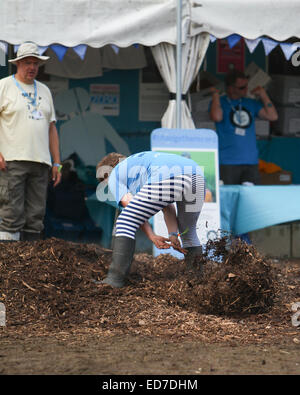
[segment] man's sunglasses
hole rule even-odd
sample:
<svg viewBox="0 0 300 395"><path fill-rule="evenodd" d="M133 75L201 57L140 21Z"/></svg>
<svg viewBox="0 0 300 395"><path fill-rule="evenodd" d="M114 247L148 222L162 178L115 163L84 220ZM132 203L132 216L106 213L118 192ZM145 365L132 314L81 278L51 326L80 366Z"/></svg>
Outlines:
<svg viewBox="0 0 300 395"><path fill-rule="evenodd" d="M243 90L247 88L248 86L249 85L245 85L240 87L234 86L234 87L239 90Z"/></svg>

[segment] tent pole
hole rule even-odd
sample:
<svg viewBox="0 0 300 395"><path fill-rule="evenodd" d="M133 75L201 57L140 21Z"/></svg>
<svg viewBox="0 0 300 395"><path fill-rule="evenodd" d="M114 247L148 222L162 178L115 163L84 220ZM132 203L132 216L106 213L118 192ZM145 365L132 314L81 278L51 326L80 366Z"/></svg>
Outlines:
<svg viewBox="0 0 300 395"><path fill-rule="evenodd" d="M176 57L176 127L177 129L181 129L181 99L182 93L181 88L181 75L182 71L181 68L182 64L181 62L182 40L182 30L181 32L182 26L182 0L177 0L177 34Z"/></svg>

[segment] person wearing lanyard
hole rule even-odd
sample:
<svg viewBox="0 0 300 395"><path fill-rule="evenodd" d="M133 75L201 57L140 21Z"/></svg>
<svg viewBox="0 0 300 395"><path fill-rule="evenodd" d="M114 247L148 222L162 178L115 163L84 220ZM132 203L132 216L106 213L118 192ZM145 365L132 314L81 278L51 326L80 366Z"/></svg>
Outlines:
<svg viewBox="0 0 300 395"><path fill-rule="evenodd" d="M49 169L52 168L51 174L54 187L61 181L61 169L59 147L59 140L56 125L55 111L51 94L47 86L35 80L38 73L39 68L49 57L40 55L37 46L30 41L19 45L16 58L8 61L17 67L16 73L0 80L0 220L0 240L10 241L25 240L31 241L40 239L44 228L43 224L46 206L47 189L49 180Z"/></svg>
<svg viewBox="0 0 300 395"><path fill-rule="evenodd" d="M259 184L258 157L258 151L256 142L255 119L257 117L274 122L278 117L277 112L266 92L264 88L257 86L251 93L257 96L258 100L247 97L248 80L245 74L237 70L232 70L225 77L226 95L221 96L216 88L211 88L212 94L212 100L209 107L210 117L215 123L219 141L219 152L220 178L224 184L241 184L246 183Z"/></svg>
<svg viewBox="0 0 300 395"><path fill-rule="evenodd" d="M260 184L258 164L258 151L256 141L255 118L258 117L265 120L274 121L278 118L277 111L263 87L257 86L251 93L257 96L258 100L246 97L248 88L248 79L245 74L237 70L232 70L225 77L226 95L220 97L218 90L211 87L212 95L212 99L209 110L211 118L215 123L219 141L219 153L220 179L225 184L240 184L249 185ZM251 243L248 233L237 236L246 242Z"/></svg>

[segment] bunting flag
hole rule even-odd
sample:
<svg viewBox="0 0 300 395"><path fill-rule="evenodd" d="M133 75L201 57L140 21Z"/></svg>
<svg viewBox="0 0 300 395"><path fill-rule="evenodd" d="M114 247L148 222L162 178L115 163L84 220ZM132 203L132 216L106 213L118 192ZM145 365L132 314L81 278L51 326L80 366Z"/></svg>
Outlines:
<svg viewBox="0 0 300 395"><path fill-rule="evenodd" d="M0 49L6 54L7 54L8 48L8 44L6 42L0 41Z"/></svg>
<svg viewBox="0 0 300 395"><path fill-rule="evenodd" d="M251 54L252 53L253 53L259 43L260 43L261 39L262 38L258 38L253 40L245 39L245 41L247 46Z"/></svg>
<svg viewBox="0 0 300 395"><path fill-rule="evenodd" d="M6 66L6 59L7 49L7 45L4 44L6 43L0 42L0 66Z"/></svg>
<svg viewBox="0 0 300 395"><path fill-rule="evenodd" d="M54 44L49 47L55 52L55 53L59 60L60 61L62 61L66 52L68 49L69 48L61 45L55 44Z"/></svg>
<svg viewBox="0 0 300 395"><path fill-rule="evenodd" d="M266 56L268 56L275 47L279 45L281 48L286 60L290 60L293 54L300 46L300 42L292 43L284 43L278 42L269 38L260 37L255 39L244 39L249 50L252 54L260 42L262 42ZM233 34L227 37L227 41L230 48L233 48L240 40L242 37L236 34ZM212 35L210 35L210 42L212 43L218 39Z"/></svg>
<svg viewBox="0 0 300 395"><path fill-rule="evenodd" d="M228 44L230 48L233 48L240 40L241 38L242 37L236 34L231 34L233 35L228 36L227 39Z"/></svg>
<svg viewBox="0 0 300 395"><path fill-rule="evenodd" d="M261 37L255 39L251 39L243 38L250 52L253 53L257 47L260 42L262 42L266 56L268 56L275 47L279 45L287 61L289 61L294 52L300 47L300 42L292 43L284 43L278 42L269 38ZM49 47L53 50L60 61L62 61L66 52L69 48L59 44L54 44L49 46L38 46L39 50L39 54L42 55ZM5 61L8 49L8 45L6 42L0 41L0 65L5 65ZM82 44L72 47L72 48L79 57L83 60L85 56L88 45ZM231 34L227 39L228 44L231 49L241 40L241 36L237 34ZM117 55L121 49L118 46L111 44L110 46ZM216 37L210 34L210 42L213 43L218 39ZM14 52L16 53L20 45L14 45ZM140 44L133 44L133 47L138 48Z"/></svg>
<svg viewBox="0 0 300 395"><path fill-rule="evenodd" d="M119 47L117 47L117 46L112 44L111 47L114 51L117 55L119 52Z"/></svg>
<svg viewBox="0 0 300 395"><path fill-rule="evenodd" d="M48 46L38 46L39 54L41 55L45 54L44 53L48 48Z"/></svg>
<svg viewBox="0 0 300 395"><path fill-rule="evenodd" d="M262 38L262 42L264 47L266 56L268 56L271 51L278 45L278 42L275 41L267 38Z"/></svg>
<svg viewBox="0 0 300 395"><path fill-rule="evenodd" d="M285 43L281 43L280 46L285 56L286 60L290 60L290 59L292 55L300 46L300 42L295 43L291 44Z"/></svg>
<svg viewBox="0 0 300 395"><path fill-rule="evenodd" d="M39 54L41 55L49 48L51 48L55 53L59 60L60 61L62 61L68 48L62 45L58 44L52 44L54 45L46 46L38 46L39 50ZM83 60L85 56L87 48L87 45L83 44L82 44L72 47L72 48L77 55ZM7 53L7 48L8 44L0 41L0 49L4 49L5 47L5 53ZM113 49L116 54L118 54L120 50L120 48L115 45L111 44L111 48ZM16 53L20 45L14 45L14 52ZM133 45L136 49L140 46L137 44L133 44Z"/></svg>
<svg viewBox="0 0 300 395"><path fill-rule="evenodd" d="M87 45L81 44L77 46L72 48L75 52L82 60L84 59L87 48Z"/></svg>

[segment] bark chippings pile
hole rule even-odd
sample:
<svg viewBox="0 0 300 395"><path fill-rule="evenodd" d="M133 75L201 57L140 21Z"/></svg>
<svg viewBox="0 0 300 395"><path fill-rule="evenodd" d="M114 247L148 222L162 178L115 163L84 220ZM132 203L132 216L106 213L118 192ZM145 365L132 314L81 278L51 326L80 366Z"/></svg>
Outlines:
<svg viewBox="0 0 300 395"><path fill-rule="evenodd" d="M254 247L238 242L231 243L230 249L227 237L207 244L206 252L194 262L194 268L188 270L184 262L166 254L155 258L147 254L136 254L133 263L128 286L120 289L114 289L106 285L97 285L94 281L104 279L111 260L112 252L97 245L79 244L53 238L32 243L24 242L0 243L0 302L5 305L6 311L7 329L45 332L61 330L97 330L104 334L129 333L162 336L211 336L213 325L217 328L214 332L215 339L224 336L220 327L222 320L241 319L245 316L254 317L257 324L259 314L267 314L271 309L276 322L285 320L284 325L289 325L286 319L290 314L288 308L283 305L294 301L289 294L279 294L278 279L268 261L257 253ZM287 280L281 275L281 287L290 292L283 282L298 281L300 270L296 267L297 277ZM237 336L240 330L241 336L245 336L245 328L238 329L232 322L232 336ZM201 262L204 269L200 277L198 267ZM279 334L279 330L274 328L274 333ZM295 282L293 292L298 289Z"/></svg>
<svg viewBox="0 0 300 395"><path fill-rule="evenodd" d="M251 313L260 313L268 311L273 304L276 291L276 286L274 274L269 261L264 257L252 246L238 240L230 240L226 236L214 242L209 240L204 253L203 257L199 259L198 265L202 263L204 268L204 272L199 284L194 285L198 299L199 306L201 310L207 313L232 315L236 314ZM194 266L197 267L197 261Z"/></svg>

